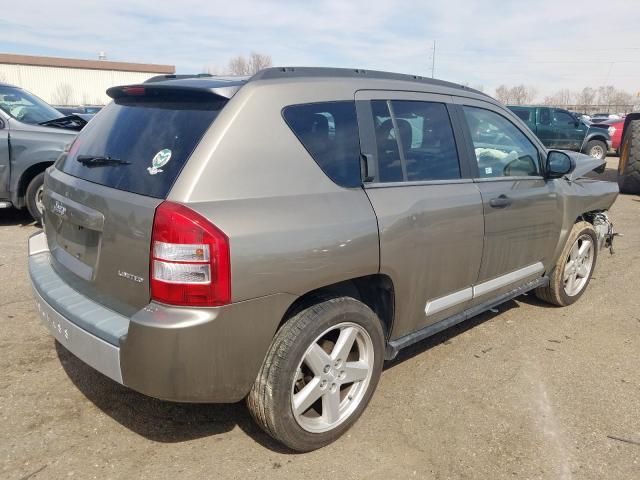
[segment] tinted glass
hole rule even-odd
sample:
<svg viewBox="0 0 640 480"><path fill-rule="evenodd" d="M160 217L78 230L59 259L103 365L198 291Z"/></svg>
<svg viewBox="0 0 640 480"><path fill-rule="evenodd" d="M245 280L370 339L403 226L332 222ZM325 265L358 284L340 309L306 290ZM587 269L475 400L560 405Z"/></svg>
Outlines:
<svg viewBox="0 0 640 480"><path fill-rule="evenodd" d="M532 120L531 118L532 110L518 108L514 107L510 107L511 110L522 120L526 122L528 122Z"/></svg>
<svg viewBox="0 0 640 480"><path fill-rule="evenodd" d="M205 132L223 107L224 102L198 98L191 100L182 97L179 101L131 97L119 99L108 105L82 130L67 157L61 160L60 169L69 174L96 183L117 189L158 198L165 198L186 162ZM100 162L100 157L110 157L114 162ZM78 161L87 159L96 158L95 163ZM119 161L129 163L115 163Z"/></svg>
<svg viewBox="0 0 640 480"><path fill-rule="evenodd" d="M464 111L471 135L477 160L480 177L527 176L536 176L540 174L538 150L530 141L513 123L502 116L492 111L479 108L464 106Z"/></svg>
<svg viewBox="0 0 640 480"><path fill-rule="evenodd" d="M397 132L404 157L407 181L447 180L460 178L460 169L454 136L447 109L443 103L439 103L415 101L394 101L390 105L395 120Z"/></svg>
<svg viewBox="0 0 640 480"><path fill-rule="evenodd" d="M555 124L562 126L569 126L574 127L576 119L568 113L560 110L555 110Z"/></svg>
<svg viewBox="0 0 640 480"><path fill-rule="evenodd" d="M403 166L400 157L393 121L386 101L372 101L371 104L374 118L375 134L377 148L378 166L378 182L398 182L403 181L404 177L403 172Z"/></svg>
<svg viewBox="0 0 640 480"><path fill-rule="evenodd" d="M287 106L284 110L283 114L285 121L294 133L326 175L339 185L346 187L355 187L361 185L360 162L360 148L355 105L354 101L341 101Z"/></svg>
<svg viewBox="0 0 640 480"><path fill-rule="evenodd" d="M539 112L539 123L545 125L550 125L551 123L551 119L550 110L547 108L541 108Z"/></svg>

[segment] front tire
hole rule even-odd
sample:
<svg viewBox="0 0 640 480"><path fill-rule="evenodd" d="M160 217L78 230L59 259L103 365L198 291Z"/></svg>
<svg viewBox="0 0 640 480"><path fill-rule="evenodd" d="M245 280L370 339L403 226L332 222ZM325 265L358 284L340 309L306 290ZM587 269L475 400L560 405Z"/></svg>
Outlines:
<svg viewBox="0 0 640 480"><path fill-rule="evenodd" d="M607 153L607 146L605 142L598 140L591 140L585 145L584 152L588 155L592 157L601 160L605 160Z"/></svg>
<svg viewBox="0 0 640 480"><path fill-rule="evenodd" d="M41 225L44 212L44 205L42 200L44 189L44 171L34 177L27 186L26 195L26 200L27 208L30 214L36 222Z"/></svg>
<svg viewBox="0 0 640 480"><path fill-rule="evenodd" d="M267 433L293 450L304 452L320 448L336 440L354 424L366 407L377 385L382 370L384 353L384 337L380 320L368 306L350 297L341 297L322 301L301 311L287 321L280 329L274 339L246 402L254 419Z"/></svg>
<svg viewBox="0 0 640 480"><path fill-rule="evenodd" d="M575 224L570 233L565 246L552 272L549 285L535 290L536 296L545 302L559 306L567 306L573 304L582 296L588 285L595 267L598 253L596 232L590 223L582 221Z"/></svg>

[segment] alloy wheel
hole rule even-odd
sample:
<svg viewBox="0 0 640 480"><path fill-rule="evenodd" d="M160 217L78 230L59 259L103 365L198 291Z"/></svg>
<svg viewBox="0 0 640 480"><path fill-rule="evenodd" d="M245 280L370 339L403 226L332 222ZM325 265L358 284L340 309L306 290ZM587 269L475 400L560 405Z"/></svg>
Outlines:
<svg viewBox="0 0 640 480"><path fill-rule="evenodd" d="M308 347L296 372L291 391L291 405L294 417L299 425L308 432L319 433L333 429L345 421L358 407L365 395L372 376L374 363L374 347L370 336L362 326L348 321L331 327L325 331Z"/></svg>
<svg viewBox="0 0 640 480"><path fill-rule="evenodd" d="M564 268L564 291L568 296L573 297L582 291L588 281L594 262L595 245L591 236L587 234L583 234L576 240L571 249Z"/></svg>
<svg viewBox="0 0 640 480"><path fill-rule="evenodd" d="M44 204L43 200L44 194L44 186L40 185L37 190L35 194L35 201L36 207L41 217L44 213Z"/></svg>

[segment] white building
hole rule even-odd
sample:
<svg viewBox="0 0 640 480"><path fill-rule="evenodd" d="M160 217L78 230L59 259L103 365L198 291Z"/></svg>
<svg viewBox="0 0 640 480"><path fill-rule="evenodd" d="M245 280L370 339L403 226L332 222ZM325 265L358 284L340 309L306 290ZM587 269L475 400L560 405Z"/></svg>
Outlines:
<svg viewBox="0 0 640 480"><path fill-rule="evenodd" d="M52 105L84 105L91 104L102 105L108 103L110 99L105 92L110 86L136 83L140 83L154 75L175 73L175 67L170 65L146 64L119 62L103 60L87 60L8 54L0 54L0 81L18 86L28 90Z"/></svg>

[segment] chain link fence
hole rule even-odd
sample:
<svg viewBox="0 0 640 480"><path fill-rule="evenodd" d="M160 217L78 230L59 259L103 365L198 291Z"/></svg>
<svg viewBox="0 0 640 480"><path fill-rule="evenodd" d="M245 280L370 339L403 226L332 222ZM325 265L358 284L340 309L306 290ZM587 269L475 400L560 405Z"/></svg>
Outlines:
<svg viewBox="0 0 640 480"><path fill-rule="evenodd" d="M624 105L591 105L569 104L555 104L550 106L561 108L571 111L589 115L593 115L598 113L624 115L636 111L640 111L640 105L634 105L630 104Z"/></svg>

